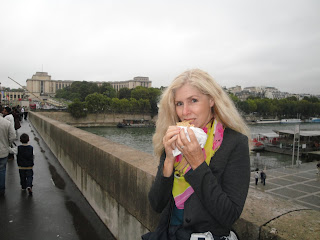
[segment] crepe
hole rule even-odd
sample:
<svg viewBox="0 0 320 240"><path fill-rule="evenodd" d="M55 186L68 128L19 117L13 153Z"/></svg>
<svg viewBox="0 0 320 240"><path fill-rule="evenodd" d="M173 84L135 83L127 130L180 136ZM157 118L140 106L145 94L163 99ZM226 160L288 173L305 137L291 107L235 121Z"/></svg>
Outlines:
<svg viewBox="0 0 320 240"><path fill-rule="evenodd" d="M185 121L177 123L177 126L184 129L186 136L189 142L190 142L190 138L188 133L187 131L187 127L191 127L190 128L194 133L199 144L201 148L203 148L205 144L207 139L207 135L203 130L203 129L195 127L194 126L193 124L190 124L190 121ZM177 155L181 154L180 150L176 147L173 151L173 156L177 156Z"/></svg>
<svg viewBox="0 0 320 240"><path fill-rule="evenodd" d="M190 124L191 120L189 120L187 121L177 122L176 125L178 126L193 127L195 126L192 124Z"/></svg>

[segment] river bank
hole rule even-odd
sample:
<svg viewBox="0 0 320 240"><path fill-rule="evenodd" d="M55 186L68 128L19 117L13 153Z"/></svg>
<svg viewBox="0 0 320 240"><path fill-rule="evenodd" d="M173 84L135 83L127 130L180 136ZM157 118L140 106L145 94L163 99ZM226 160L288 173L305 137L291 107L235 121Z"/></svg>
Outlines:
<svg viewBox="0 0 320 240"><path fill-rule="evenodd" d="M114 142L126 145L144 152L152 154L153 153L152 138L155 128L117 128L116 125L124 119L143 119L155 122L156 118L149 115L117 114L90 114L84 118L75 119L68 112L42 112L41 114L55 120L61 121L73 126L80 127L80 128L106 138ZM257 167L271 169L292 165L292 156L267 152L266 151L258 153L252 152L250 155L252 168ZM295 124L282 124L278 123L270 124L262 124L250 123L248 125L252 134L273 132L275 130L292 130L295 128ZM309 130L320 130L320 123L300 123L300 129Z"/></svg>
<svg viewBox="0 0 320 240"><path fill-rule="evenodd" d="M84 130L106 138L112 141L129 146L138 150L152 154L153 153L152 140L152 136L155 130L154 128L124 128L120 129L115 127L80 127ZM269 169L273 169L292 165L292 156L286 155L264 151L264 152L250 152L251 166L253 169L257 167L261 169L265 168ZM272 130L294 129L295 125L289 124L253 124L249 125L252 134L261 133L266 133L274 131ZM301 123L300 126L301 129L312 130L320 130L320 123Z"/></svg>

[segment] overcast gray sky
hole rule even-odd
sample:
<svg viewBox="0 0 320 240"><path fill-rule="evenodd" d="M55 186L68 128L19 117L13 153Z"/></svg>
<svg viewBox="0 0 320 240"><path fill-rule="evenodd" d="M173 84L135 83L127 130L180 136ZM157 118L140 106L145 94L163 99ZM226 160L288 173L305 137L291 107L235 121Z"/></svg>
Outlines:
<svg viewBox="0 0 320 240"><path fill-rule="evenodd" d="M145 0L120 0L116 1L104 0L2 0L0 4L0 81L3 86L14 88L20 87L10 80L8 76L25 86L26 80L38 71L46 71L55 80L119 81L132 79L136 76L148 76L153 83L153 87L167 86L179 73L192 68L200 68L213 75L220 85L228 87L239 85L243 87L254 86L271 86L287 92L320 94L320 0L228 0L224 1L212 0L163 0L159 1Z"/></svg>

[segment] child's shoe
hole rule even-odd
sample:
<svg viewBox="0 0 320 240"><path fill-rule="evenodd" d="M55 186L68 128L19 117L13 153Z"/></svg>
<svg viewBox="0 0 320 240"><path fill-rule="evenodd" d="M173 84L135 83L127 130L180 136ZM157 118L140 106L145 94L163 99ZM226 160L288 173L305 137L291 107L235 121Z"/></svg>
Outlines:
<svg viewBox="0 0 320 240"><path fill-rule="evenodd" d="M31 187L27 187L28 194L31 195L32 195L32 191Z"/></svg>

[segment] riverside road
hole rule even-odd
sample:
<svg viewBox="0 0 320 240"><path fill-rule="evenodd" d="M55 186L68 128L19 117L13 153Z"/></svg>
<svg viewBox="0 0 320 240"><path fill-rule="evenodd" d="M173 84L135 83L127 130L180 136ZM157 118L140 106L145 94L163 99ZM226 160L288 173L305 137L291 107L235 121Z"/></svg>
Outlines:
<svg viewBox="0 0 320 240"><path fill-rule="evenodd" d="M33 196L29 196L25 191L21 191L18 168L15 160L9 161L7 165L6 184L6 192L4 197L0 197L0 240L51 240L55 239L76 240L111 240L115 239L96 214L83 196L68 176L57 160L28 121L25 120L21 122L21 127L18 131L20 136L23 133L27 133L30 138L30 144L34 147L35 163L34 169ZM17 145L21 143L17 140L15 142Z"/></svg>

